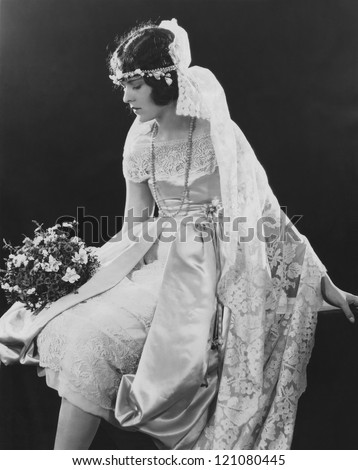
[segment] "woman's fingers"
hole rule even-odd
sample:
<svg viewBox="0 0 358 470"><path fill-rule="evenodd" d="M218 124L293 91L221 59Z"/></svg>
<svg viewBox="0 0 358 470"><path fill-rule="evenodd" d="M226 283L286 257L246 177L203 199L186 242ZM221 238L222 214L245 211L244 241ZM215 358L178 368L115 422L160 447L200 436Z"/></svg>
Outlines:
<svg viewBox="0 0 358 470"><path fill-rule="evenodd" d="M353 295L337 288L333 283L327 275L321 280L321 290L323 298L326 302L341 309L342 309L348 320L352 323L356 322L351 308L358 308L358 296Z"/></svg>
<svg viewBox="0 0 358 470"><path fill-rule="evenodd" d="M349 305L354 307L357 308L358 308L358 296L347 293L346 298Z"/></svg>
<svg viewBox="0 0 358 470"><path fill-rule="evenodd" d="M352 313L352 308L354 309L358 308L358 296L353 295L349 293L344 292L345 299L346 300L342 303L341 308L350 322L354 323L355 322L355 318L353 312Z"/></svg>
<svg viewBox="0 0 358 470"><path fill-rule="evenodd" d="M342 304L341 307L341 308L349 321L353 323L355 322L355 318L353 313L350 307L348 300ZM356 305L358 306L358 301Z"/></svg>

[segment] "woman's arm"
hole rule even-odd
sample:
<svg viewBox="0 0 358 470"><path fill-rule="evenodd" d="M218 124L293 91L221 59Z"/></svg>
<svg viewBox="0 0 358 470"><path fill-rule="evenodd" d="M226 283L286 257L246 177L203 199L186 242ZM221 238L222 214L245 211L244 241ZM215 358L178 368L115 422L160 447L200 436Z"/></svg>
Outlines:
<svg viewBox="0 0 358 470"><path fill-rule="evenodd" d="M126 178L126 199L124 217L122 231L125 232L133 227L136 223L143 222L153 216L155 204L147 182L136 183Z"/></svg>

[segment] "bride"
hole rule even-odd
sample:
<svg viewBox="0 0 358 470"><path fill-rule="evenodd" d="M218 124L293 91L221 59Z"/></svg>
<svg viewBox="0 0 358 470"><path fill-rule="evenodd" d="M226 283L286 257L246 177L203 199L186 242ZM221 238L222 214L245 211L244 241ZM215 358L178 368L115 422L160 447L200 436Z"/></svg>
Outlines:
<svg viewBox="0 0 358 470"><path fill-rule="evenodd" d="M341 291L333 284L309 243L284 216L268 184L265 173L240 129L231 121L223 89L210 71L200 67L190 67L190 50L187 33L173 20L156 25L149 23L134 29L121 39L110 60L111 79L123 92L123 100L136 116L125 143L123 166L127 189L124 224L121 231L97 251L102 268L75 294L64 296L34 317L20 302L13 305L0 320L0 359L5 364L18 363L38 365L50 387L56 389L62 398L55 444L55 449L88 449L102 419L125 429L142 431L153 437L159 448L182 449L288 449L291 443L298 400L305 387L306 367L312 350L317 313L324 299L342 310L352 323L354 317L349 305L358 306L358 297ZM156 205L160 216L153 217Z"/></svg>

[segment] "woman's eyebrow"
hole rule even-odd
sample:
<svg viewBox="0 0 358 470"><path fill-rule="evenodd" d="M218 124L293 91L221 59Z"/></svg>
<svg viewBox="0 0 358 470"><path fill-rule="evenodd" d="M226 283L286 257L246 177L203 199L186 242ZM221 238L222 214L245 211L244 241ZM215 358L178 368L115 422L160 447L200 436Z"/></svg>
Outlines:
<svg viewBox="0 0 358 470"><path fill-rule="evenodd" d="M129 83L133 84L132 83L140 80L144 80L143 79L142 77L136 77L138 78L132 77L134 78L130 78L125 81L125 83Z"/></svg>

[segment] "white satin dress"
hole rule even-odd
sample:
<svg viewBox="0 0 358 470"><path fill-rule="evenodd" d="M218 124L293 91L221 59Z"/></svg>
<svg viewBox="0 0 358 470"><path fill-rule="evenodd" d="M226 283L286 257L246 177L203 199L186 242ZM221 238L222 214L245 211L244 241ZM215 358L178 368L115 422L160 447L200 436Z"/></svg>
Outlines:
<svg viewBox="0 0 358 470"><path fill-rule="evenodd" d="M220 237L224 222L220 216L215 223L203 217L203 206L221 197L220 176L231 168L218 169L217 157L225 153L226 140L222 141L216 156L210 134L194 135L188 200L176 218L176 226L160 218L136 224L131 238L128 233L118 234L96 251L102 266L88 282L78 289L78 293L64 296L36 315L32 314L18 301L0 318L0 361L6 365L17 363L39 366L46 376L47 383L76 406L127 430L138 429L153 437L161 449L289 449L292 438L298 400L306 385L306 369L312 350L318 310L322 303L320 284L326 270L305 237L293 232L268 184L266 176L241 131L235 126L237 158L238 215L247 214L254 223L268 216L279 236L264 243L240 244L235 263L226 271L227 251ZM186 139L155 144L156 174L159 197L164 205L175 214L183 191L187 145ZM152 187L150 137L143 130L126 145L123 170L126 178Z"/></svg>
<svg viewBox="0 0 358 470"><path fill-rule="evenodd" d="M123 407L117 402L117 415L127 408L125 402L129 387L124 386L118 400L118 391L123 375L134 378L154 315L158 316L157 324L162 323L161 341L165 335L162 351L154 350L159 341L152 339L146 354L147 369L152 366L158 370L162 369L161 378L154 376L147 379L154 387L148 393L149 400L156 402L154 407L158 407L158 393L153 382L162 381L163 375L167 374L168 390L180 387L181 382L189 383L197 367L198 373L188 394L188 403L197 396L193 410L184 417L183 413L157 425L158 418L145 431L165 442L164 447L175 447L181 439L193 441L207 421L208 408L215 395L216 373L214 354L211 349L216 309L215 286L220 269L217 263L216 246L193 239L198 233L189 222L188 241L168 241L168 232L161 234L135 266L124 278L113 287L66 310L51 320L38 335L36 340L39 357L39 364L46 376L47 384L58 391L59 395L85 411L101 417L119 426L115 413L116 401L123 401ZM205 204L220 196L219 175L210 133L194 136L189 183L189 201L176 218L178 222L186 215L199 214ZM162 202L174 212L178 206L183 189L187 146L186 139L167 142L157 142L155 146L157 185ZM138 183L147 181L152 191L150 142L148 138L138 143L132 153L124 159L123 169L126 178ZM182 339L176 338L169 324L167 331L160 318L160 312L155 313L161 299L164 311L170 309L186 316L174 320L186 326ZM201 326L191 322L190 317L200 313L204 316ZM159 407L159 414L171 403L169 395ZM167 364L161 363L161 356L168 357ZM193 355L198 357L193 367ZM146 402L145 408L154 408ZM187 343L174 344L176 340ZM165 367L173 368L165 373ZM169 359L173 353L173 364Z"/></svg>

